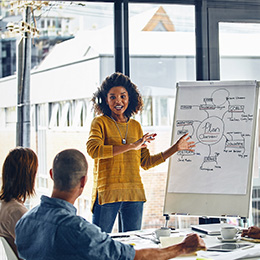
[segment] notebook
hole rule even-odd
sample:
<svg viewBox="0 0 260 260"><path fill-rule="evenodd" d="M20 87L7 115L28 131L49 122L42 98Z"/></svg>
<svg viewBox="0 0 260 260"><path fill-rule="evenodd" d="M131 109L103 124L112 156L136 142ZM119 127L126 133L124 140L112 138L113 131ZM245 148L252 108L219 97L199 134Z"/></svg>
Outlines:
<svg viewBox="0 0 260 260"><path fill-rule="evenodd" d="M260 243L260 239L256 239L247 237L241 237L241 240L243 240L256 243Z"/></svg>

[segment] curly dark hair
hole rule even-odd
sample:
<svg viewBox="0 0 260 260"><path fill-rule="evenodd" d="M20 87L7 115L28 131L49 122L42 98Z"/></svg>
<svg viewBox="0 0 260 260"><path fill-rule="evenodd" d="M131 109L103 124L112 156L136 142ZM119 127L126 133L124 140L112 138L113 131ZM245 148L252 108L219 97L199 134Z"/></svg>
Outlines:
<svg viewBox="0 0 260 260"><path fill-rule="evenodd" d="M96 115L106 115L110 116L111 115L111 111L107 103L106 102L107 95L111 88L118 86L122 86L123 87L127 90L129 98L129 103L127 108L125 112L125 116L129 118L143 109L143 101L140 93L135 84L131 82L130 78L127 76L119 72L116 72L106 78L98 89L94 94L92 99L94 111Z"/></svg>
<svg viewBox="0 0 260 260"><path fill-rule="evenodd" d="M0 195L0 200L7 202L14 198L22 201L23 203L26 199L28 195L29 197L35 193L34 187L36 174L38 167L38 159L36 154L29 148L17 147L10 151L5 160L3 165L2 172L2 189Z"/></svg>

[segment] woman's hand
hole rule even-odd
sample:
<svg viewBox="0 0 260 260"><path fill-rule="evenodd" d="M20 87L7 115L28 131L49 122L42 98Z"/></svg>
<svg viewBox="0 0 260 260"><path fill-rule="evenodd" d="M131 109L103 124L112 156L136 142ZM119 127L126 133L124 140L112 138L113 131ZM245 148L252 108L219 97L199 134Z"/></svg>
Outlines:
<svg viewBox="0 0 260 260"><path fill-rule="evenodd" d="M178 151L182 150L186 150L189 151L194 152L195 143L192 141L188 142L188 140L191 138L187 135L189 134L187 133L181 137L177 142L168 149L162 153L164 160L165 160L171 156Z"/></svg>
<svg viewBox="0 0 260 260"><path fill-rule="evenodd" d="M144 136L132 144L133 148L133 150L139 150L139 149L147 147L146 142L150 143L151 141L155 140L155 136L158 134L154 133L152 134L146 133Z"/></svg>
<svg viewBox="0 0 260 260"><path fill-rule="evenodd" d="M136 141L136 142L124 145L119 145L113 146L113 156L124 153L125 152L132 150L139 150L139 149L147 147L146 142L150 143L151 141L155 140L155 136L158 134L152 134L146 133L143 137Z"/></svg>
<svg viewBox="0 0 260 260"><path fill-rule="evenodd" d="M188 140L191 138L187 135L189 134L187 133L181 137L176 143L175 146L176 146L176 150L178 151L183 150L187 150L189 151L194 152L194 149L191 148L195 147L195 145L193 141L188 142Z"/></svg>

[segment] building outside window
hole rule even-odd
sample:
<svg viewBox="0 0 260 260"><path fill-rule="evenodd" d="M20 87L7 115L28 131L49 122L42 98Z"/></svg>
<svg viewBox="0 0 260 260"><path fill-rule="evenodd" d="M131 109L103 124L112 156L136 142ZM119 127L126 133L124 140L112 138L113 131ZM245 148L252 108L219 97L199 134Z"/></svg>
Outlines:
<svg viewBox="0 0 260 260"><path fill-rule="evenodd" d="M73 127L82 127L86 126L86 121L88 120L87 115L87 107L86 102L88 101L83 100L79 100L74 102L75 110L73 117L73 124L72 122Z"/></svg>
<svg viewBox="0 0 260 260"><path fill-rule="evenodd" d="M260 43L260 39L259 35L260 31L260 24L254 23L235 23L221 22L219 25L220 53L220 74L221 80L260 80L259 67L260 69L260 52L258 47ZM260 204L260 172L253 174L253 183L252 206L252 218L251 223L258 226L260 225L260 218L259 214ZM259 143L258 145L258 160L256 160L259 169L260 156Z"/></svg>
<svg viewBox="0 0 260 260"><path fill-rule="evenodd" d="M61 107L60 103L53 103L51 104L51 108L50 112L51 111L49 127L51 128L54 127L58 127L60 126L61 114Z"/></svg>
<svg viewBox="0 0 260 260"><path fill-rule="evenodd" d="M70 101L66 102L62 102L61 106L62 108L61 115L60 126L63 127L68 127L72 126L72 105Z"/></svg>
<svg viewBox="0 0 260 260"><path fill-rule="evenodd" d="M7 107L5 110L5 122L6 128L13 128L16 124L17 116L16 111L17 113L16 107Z"/></svg>
<svg viewBox="0 0 260 260"><path fill-rule="evenodd" d="M195 11L194 6L184 5L129 4L129 11L130 16L129 25L130 78L136 83L144 98L144 109L139 119L142 124L144 133L157 133L156 140L149 145L150 153L157 153L166 150L171 143L171 135L173 116L176 85L177 81L195 80L196 71L195 66ZM142 171L142 176L144 183L147 199L144 210L144 222L143 226L148 228L158 225L164 221L163 210L166 183L168 162L147 171ZM185 219L181 220L173 217L171 221L171 225L178 226L180 221L187 225L198 219ZM152 216L157 215L157 220Z"/></svg>

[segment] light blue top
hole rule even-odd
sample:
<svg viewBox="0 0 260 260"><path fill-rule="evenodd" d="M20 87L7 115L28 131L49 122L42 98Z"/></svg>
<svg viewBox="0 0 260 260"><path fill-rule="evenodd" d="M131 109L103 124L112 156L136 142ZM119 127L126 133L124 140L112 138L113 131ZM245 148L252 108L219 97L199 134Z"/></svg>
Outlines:
<svg viewBox="0 0 260 260"><path fill-rule="evenodd" d="M18 222L15 230L16 234L16 238L15 242L17 246L20 257L27 260L59 260L66 260L71 259L75 260L84 259L99 260L108 259L112 260L117 259L134 259L135 251L131 245L123 244L110 238L110 236L100 230L100 228L90 223L83 218L76 215L76 208L69 202L59 199L42 196L40 205L27 212Z"/></svg>

